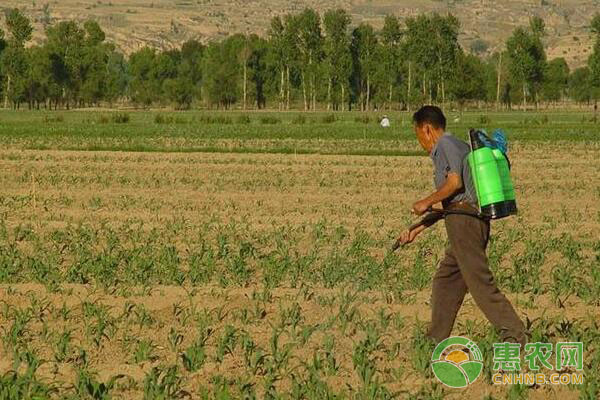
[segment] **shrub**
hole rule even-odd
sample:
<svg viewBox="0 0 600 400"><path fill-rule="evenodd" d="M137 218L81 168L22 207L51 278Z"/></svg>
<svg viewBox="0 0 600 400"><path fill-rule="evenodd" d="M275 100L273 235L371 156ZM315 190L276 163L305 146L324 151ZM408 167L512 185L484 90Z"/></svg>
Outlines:
<svg viewBox="0 0 600 400"><path fill-rule="evenodd" d="M484 53L488 50L489 46L488 43L483 40L479 38L476 38L471 44L470 48L472 52L476 54L480 54Z"/></svg>
<svg viewBox="0 0 600 400"><path fill-rule="evenodd" d="M233 122L232 118L228 116L219 116L201 115L198 120L200 123L211 124L232 124Z"/></svg>
<svg viewBox="0 0 600 400"><path fill-rule="evenodd" d="M232 118L228 116L218 116L213 119L214 123L219 124L232 124L233 122Z"/></svg>
<svg viewBox="0 0 600 400"><path fill-rule="evenodd" d="M155 124L183 124L188 123L188 120L180 116L165 115L161 114L156 114L154 120Z"/></svg>
<svg viewBox="0 0 600 400"><path fill-rule="evenodd" d="M479 115L478 123L484 125L491 124L491 122L492 122L490 117L486 115L481 115L480 117Z"/></svg>
<svg viewBox="0 0 600 400"><path fill-rule="evenodd" d="M177 117L174 117L174 123L177 124L184 124L188 123L188 120L183 117L179 116L175 116Z"/></svg>
<svg viewBox="0 0 600 400"><path fill-rule="evenodd" d="M292 121L293 124L303 125L304 124L308 121L307 120L305 116L301 114L298 114Z"/></svg>
<svg viewBox="0 0 600 400"><path fill-rule="evenodd" d="M371 121L370 117L367 115L361 115L355 117L355 121L356 123L360 123L369 124Z"/></svg>
<svg viewBox="0 0 600 400"><path fill-rule="evenodd" d="M332 123L336 121L336 116L333 114L330 114L323 116L321 120L322 123Z"/></svg>
<svg viewBox="0 0 600 400"><path fill-rule="evenodd" d="M262 118L261 116L260 122L263 124L276 124L281 123L281 120L278 118L271 116L263 116Z"/></svg>
<svg viewBox="0 0 600 400"><path fill-rule="evenodd" d="M239 115L237 119L237 123L240 124L250 124L251 121L249 116L244 114L245 115Z"/></svg>
<svg viewBox="0 0 600 400"><path fill-rule="evenodd" d="M112 116L112 121L115 123L119 123L124 124L130 122L130 118L129 114L125 113L114 113Z"/></svg>
<svg viewBox="0 0 600 400"><path fill-rule="evenodd" d="M549 119L547 115L544 115L538 119L532 119L531 123L535 125L545 125L549 123Z"/></svg>
<svg viewBox="0 0 600 400"><path fill-rule="evenodd" d="M63 115L59 115L53 116L45 115L44 118L44 122L47 123L57 123L64 122L64 117Z"/></svg>

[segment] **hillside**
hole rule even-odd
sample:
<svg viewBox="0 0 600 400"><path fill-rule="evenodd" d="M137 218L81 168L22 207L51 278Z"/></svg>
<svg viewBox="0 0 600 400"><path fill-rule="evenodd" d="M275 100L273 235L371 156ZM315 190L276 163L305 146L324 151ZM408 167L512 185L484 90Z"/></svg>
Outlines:
<svg viewBox="0 0 600 400"><path fill-rule="evenodd" d="M425 1L393 0L295 0L291 1L271 0L66 0L43 1L2 0L0 10L15 7L22 9L35 21L36 41L41 38L45 23L71 19L82 21L92 18L98 21L107 33L110 40L117 44L123 51L129 53L145 45L167 48L176 46L188 39L195 38L204 42L238 32L265 34L271 18L276 15L299 11L306 7L312 7L322 12L331 8L344 8L352 14L354 25L364 21L380 27L386 13L405 17L431 11L445 12L450 11L462 21L461 43L467 50L476 39L482 39L489 47L488 52L498 49L514 28L520 25L526 25L530 16L538 15L545 19L547 30L546 44L549 57L565 57L572 68L586 62L591 46L591 39L587 26L592 15L598 8L598 0L549 0L525 1L507 0L501 1L483 0Z"/></svg>

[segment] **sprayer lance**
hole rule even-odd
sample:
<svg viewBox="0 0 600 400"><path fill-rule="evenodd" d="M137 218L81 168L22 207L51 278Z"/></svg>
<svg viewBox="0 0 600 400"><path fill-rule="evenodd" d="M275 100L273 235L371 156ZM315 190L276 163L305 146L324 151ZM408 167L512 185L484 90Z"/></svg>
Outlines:
<svg viewBox="0 0 600 400"><path fill-rule="evenodd" d="M423 225L430 226L434 224L441 219L448 215L464 215L469 216L480 219L489 220L490 217L481 213L470 212L465 210L448 210L433 208L430 207L427 214L418 222L410 226L407 230L411 231ZM391 252L393 252L403 246L399 239L392 245Z"/></svg>

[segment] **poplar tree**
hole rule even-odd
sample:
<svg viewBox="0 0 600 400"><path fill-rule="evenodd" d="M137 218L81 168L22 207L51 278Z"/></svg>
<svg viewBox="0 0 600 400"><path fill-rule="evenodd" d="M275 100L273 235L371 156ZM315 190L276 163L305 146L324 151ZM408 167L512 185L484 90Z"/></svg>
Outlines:
<svg viewBox="0 0 600 400"><path fill-rule="evenodd" d="M382 49L381 67L383 71L383 75L387 88L387 100L388 108L391 108L394 97L394 88L400 84L402 78L400 72L402 68L401 55L401 51L403 34L399 19L395 16L389 15L385 17L383 28L380 33Z"/></svg>
<svg viewBox="0 0 600 400"><path fill-rule="evenodd" d="M29 41L32 36L33 28L28 18L19 10L15 8L5 12L8 35L7 46L3 51L0 63L6 76L6 81L4 103L4 107L7 108L9 100L11 100L14 108L18 107L18 105L23 98L26 84L25 80L28 67L24 44Z"/></svg>
<svg viewBox="0 0 600 400"><path fill-rule="evenodd" d="M600 97L600 13L596 13L591 22L591 30L595 37L595 42L592 54L588 57L588 62L590 77L591 91L591 95L594 101L594 119L597 120L598 100Z"/></svg>
<svg viewBox="0 0 600 400"><path fill-rule="evenodd" d="M372 26L364 23L353 30L352 35L352 40L351 44L354 68L354 81L355 89L360 107L361 111L367 111L370 109L371 91L371 82L376 66L375 58L377 42L377 37Z"/></svg>
<svg viewBox="0 0 600 400"><path fill-rule="evenodd" d="M320 16L315 10L307 8L297 16L297 47L299 54L299 66L304 104L304 110L316 110L316 94L319 65L322 59L322 51L323 39L321 29Z"/></svg>
<svg viewBox="0 0 600 400"><path fill-rule="evenodd" d="M527 105L527 98L529 93L537 107L538 97L538 93L544 77L544 72L546 65L546 56L542 42L543 30L543 21L539 18L532 18L529 29L526 29L521 27L516 29L506 43L509 66L514 82L522 87L522 96L523 108L526 109Z"/></svg>
<svg viewBox="0 0 600 400"><path fill-rule="evenodd" d="M282 111L285 107L286 81L286 68L288 68L288 63L286 47L285 27L280 16L276 16L271 19L269 31L268 32L269 44L269 59L276 71L279 78L278 102L279 110Z"/></svg>
<svg viewBox="0 0 600 400"><path fill-rule="evenodd" d="M343 110L345 106L345 100L352 64L350 50L350 42L348 29L351 19L348 13L342 9L328 11L324 15L323 22L325 33L324 45L325 69L327 76L327 109L334 107L332 103L333 94L337 88L340 94L338 98Z"/></svg>
<svg viewBox="0 0 600 400"><path fill-rule="evenodd" d="M564 58L557 58L548 62L544 74L544 80L542 86L542 94L544 101L553 102L562 101L567 94L569 75L570 71L567 63Z"/></svg>
<svg viewBox="0 0 600 400"><path fill-rule="evenodd" d="M53 79L60 88L60 96L57 101L69 108L73 102L77 103L80 97L82 85L85 73L85 46L86 32L78 26L76 22L72 21L64 21L52 26L48 27L46 31L49 54L53 64L52 68L53 74Z"/></svg>

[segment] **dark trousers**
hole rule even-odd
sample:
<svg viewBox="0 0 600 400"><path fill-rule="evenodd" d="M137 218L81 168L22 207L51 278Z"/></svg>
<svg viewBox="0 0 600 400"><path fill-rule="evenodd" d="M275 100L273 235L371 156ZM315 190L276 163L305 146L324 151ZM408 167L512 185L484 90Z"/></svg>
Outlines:
<svg viewBox="0 0 600 400"><path fill-rule="evenodd" d="M445 219L445 223L450 245L446 250L445 258L440 262L439 267L433 279L432 292L432 322L428 335L438 343L449 336L466 293L470 292L475 302L490 322L500 331L501 340L524 344L526 340L523 324L508 300L497 287L489 267L486 252L490 231L490 222L473 217L462 215L448 215Z"/></svg>

